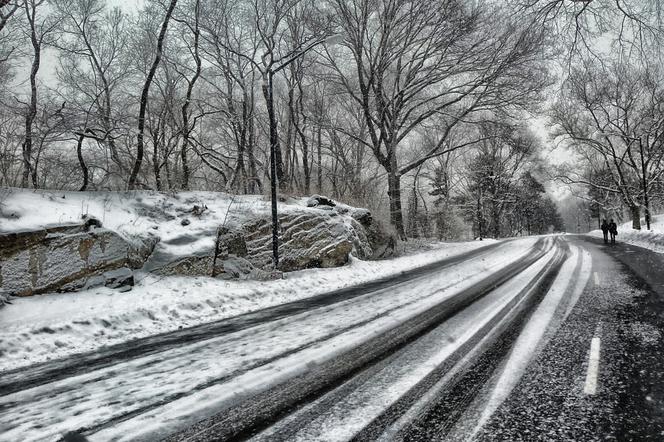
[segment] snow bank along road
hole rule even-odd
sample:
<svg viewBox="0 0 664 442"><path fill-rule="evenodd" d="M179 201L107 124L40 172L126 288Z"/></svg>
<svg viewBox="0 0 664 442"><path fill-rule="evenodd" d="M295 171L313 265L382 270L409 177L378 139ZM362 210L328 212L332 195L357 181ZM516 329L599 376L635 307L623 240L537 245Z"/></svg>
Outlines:
<svg viewBox="0 0 664 442"><path fill-rule="evenodd" d="M641 322L628 321L632 335L620 334L619 313L629 316L630 303L636 296L652 296L649 288L636 287L625 270L596 246L565 236L514 240L477 250L410 274L191 329L134 342L128 346L5 373L0 378L0 440L58 440L66 431L78 431L93 440L222 440L226 439L285 440L465 440L499 434L507 441L529 434L585 440L629 432L633 416L648 420L647 435L659 434L661 421L653 410L661 409L661 391L647 391L650 399L634 400L646 386L634 378L625 379L628 348L648 353L648 345L662 345L657 316ZM659 366L652 360L641 377L655 385ZM614 295L605 297L607 286Z"/></svg>

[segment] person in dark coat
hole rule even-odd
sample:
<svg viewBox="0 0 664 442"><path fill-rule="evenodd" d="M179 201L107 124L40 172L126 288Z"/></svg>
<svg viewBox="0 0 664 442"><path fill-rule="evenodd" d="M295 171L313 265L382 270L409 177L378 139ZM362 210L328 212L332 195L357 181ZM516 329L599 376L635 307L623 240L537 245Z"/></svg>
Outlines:
<svg viewBox="0 0 664 442"><path fill-rule="evenodd" d="M611 244L615 244L615 238L618 233L617 230L617 224L613 221L615 220L611 219L609 225L609 232L610 234Z"/></svg>
<svg viewBox="0 0 664 442"><path fill-rule="evenodd" d="M601 228L603 235L605 245L606 244L608 244L608 239L609 225L605 219L602 220Z"/></svg>

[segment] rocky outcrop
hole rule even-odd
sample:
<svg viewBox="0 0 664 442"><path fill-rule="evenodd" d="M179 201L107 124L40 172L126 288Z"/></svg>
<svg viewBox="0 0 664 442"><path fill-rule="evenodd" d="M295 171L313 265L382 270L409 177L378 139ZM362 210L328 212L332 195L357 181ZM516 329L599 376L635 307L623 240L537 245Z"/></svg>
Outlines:
<svg viewBox="0 0 664 442"><path fill-rule="evenodd" d="M213 250L206 254L187 256L169 256L159 255L160 264L157 265L152 258L146 263L149 267L143 269L159 275L166 276L184 275L185 276L212 276L219 271L215 269L215 260Z"/></svg>
<svg viewBox="0 0 664 442"><path fill-rule="evenodd" d="M248 254L246 242L241 231L232 231L225 227L220 227L216 235L216 248L212 249L190 256L173 256L158 250L147 260L142 270L165 276L209 276L224 279L272 279L277 276L255 266L245 258ZM197 237L182 237L174 240L181 245L185 240L194 241Z"/></svg>
<svg viewBox="0 0 664 442"><path fill-rule="evenodd" d="M364 258L369 259L380 259L389 257L394 255L397 241L395 235L389 233L387 229L378 221L373 218L369 210L361 208L351 210L351 217L362 225L365 234L370 245L371 253Z"/></svg>
<svg viewBox="0 0 664 442"><path fill-rule="evenodd" d="M60 226L33 231L19 232L0 235L0 290L4 295L25 296L52 291L71 291L92 284L106 282L106 278L100 278L105 272L129 266L132 246L113 231L101 228L89 229L85 224Z"/></svg>
<svg viewBox="0 0 664 442"><path fill-rule="evenodd" d="M280 240L279 255L280 253L279 271L291 271L316 267L334 267L343 265L348 261L350 253L354 251L363 257L371 253L370 246L360 224L351 219L343 219L335 212L316 213L315 211L279 214ZM258 219L240 226L237 230L224 232L219 236L218 249L222 257L232 255L245 259L257 268L268 269L272 264L272 233L270 219Z"/></svg>
<svg viewBox="0 0 664 442"><path fill-rule="evenodd" d="M91 217L84 218L81 224L60 226L31 231L0 234L0 305L10 296L24 296L55 291L69 291L99 286L104 286L127 291L134 285L133 268L162 275L208 276L226 279L272 279L284 272L317 267L337 267L347 263L351 253L362 259L375 259L389 256L394 250L395 239L375 220L367 209L358 209L338 203L324 196L314 195L307 202L308 208L292 207L279 214L280 260L277 270L272 269L272 240L271 221L269 217L243 218L230 227L198 229L183 228L182 234L168 239L159 246L158 228L140 237L123 236L102 227L101 222ZM183 212L183 216L193 217L210 216L205 205L195 205L193 209ZM200 244L201 239L209 243L208 251L200 246L188 248L188 244ZM191 254L182 256L180 250L197 250Z"/></svg>

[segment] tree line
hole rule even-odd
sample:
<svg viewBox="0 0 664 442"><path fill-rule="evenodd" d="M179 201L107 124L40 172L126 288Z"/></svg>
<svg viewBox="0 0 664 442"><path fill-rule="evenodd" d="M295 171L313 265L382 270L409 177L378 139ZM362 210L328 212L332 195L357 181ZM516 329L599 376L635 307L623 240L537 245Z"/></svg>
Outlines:
<svg viewBox="0 0 664 442"><path fill-rule="evenodd" d="M0 186L92 190L150 189L165 191L209 189L244 194L265 193L273 174L282 192L294 194L324 193L355 203L385 209L398 235L433 233L447 237L456 218L472 220L479 236L545 231L553 223L555 208L542 189L540 144L525 123L544 101L554 79L549 66L561 44L571 52L580 45L577 41L552 42L553 35L586 36L593 27L585 18L605 18L616 9L597 9L602 2L542 1L534 2L359 0L148 0L134 8L120 8L105 0L1 0L0 5ZM628 7L629 23L639 23L642 17ZM567 28L571 22L582 23L571 32ZM657 174L649 173L645 187Z"/></svg>

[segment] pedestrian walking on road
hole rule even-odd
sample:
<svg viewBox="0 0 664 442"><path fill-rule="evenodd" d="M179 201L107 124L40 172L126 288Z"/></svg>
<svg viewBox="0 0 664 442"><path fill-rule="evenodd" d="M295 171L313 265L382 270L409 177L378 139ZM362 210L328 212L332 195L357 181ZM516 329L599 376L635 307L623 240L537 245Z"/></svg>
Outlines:
<svg viewBox="0 0 664 442"><path fill-rule="evenodd" d="M601 228L603 235L604 243L607 244L608 244L608 239L609 225L605 219L602 220Z"/></svg>
<svg viewBox="0 0 664 442"><path fill-rule="evenodd" d="M613 221L615 220L611 219L609 225L609 232L610 234L611 244L615 244L615 238L618 233L617 230L617 224Z"/></svg>

